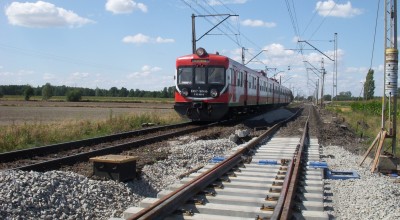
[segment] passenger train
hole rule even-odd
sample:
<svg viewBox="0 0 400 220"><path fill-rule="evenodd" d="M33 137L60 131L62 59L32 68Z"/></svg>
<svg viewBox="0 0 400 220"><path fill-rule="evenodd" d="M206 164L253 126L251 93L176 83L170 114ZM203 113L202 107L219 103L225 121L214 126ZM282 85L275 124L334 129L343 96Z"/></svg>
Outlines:
<svg viewBox="0 0 400 220"><path fill-rule="evenodd" d="M265 71L255 71L225 56L219 55L219 53L213 54L208 54L204 48L197 48L196 53L177 58L175 80L176 85L174 109L181 115L186 117L194 121L215 121L229 117L235 114L239 114L267 109L286 105L290 103L293 97L291 91L287 88L281 85L277 80L267 77Z"/></svg>

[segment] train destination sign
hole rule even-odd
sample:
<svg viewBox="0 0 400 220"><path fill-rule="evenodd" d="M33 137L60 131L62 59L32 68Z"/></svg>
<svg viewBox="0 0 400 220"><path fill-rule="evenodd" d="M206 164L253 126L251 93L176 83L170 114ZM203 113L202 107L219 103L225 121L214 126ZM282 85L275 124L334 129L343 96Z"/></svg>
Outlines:
<svg viewBox="0 0 400 220"><path fill-rule="evenodd" d="M209 59L192 59L192 63L208 63L209 61Z"/></svg>

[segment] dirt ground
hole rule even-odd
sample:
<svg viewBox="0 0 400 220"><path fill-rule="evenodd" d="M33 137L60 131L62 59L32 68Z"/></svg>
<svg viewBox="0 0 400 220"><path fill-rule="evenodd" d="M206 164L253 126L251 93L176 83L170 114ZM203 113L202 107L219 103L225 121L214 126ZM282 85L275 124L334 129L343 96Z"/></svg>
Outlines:
<svg viewBox="0 0 400 220"><path fill-rule="evenodd" d="M357 136L350 126L350 125L345 122L342 118L338 117L330 112L323 109L318 110L320 117L321 121L319 123L319 137L320 142L323 146L332 145L336 146L340 146L355 154L363 154L368 146L366 146L366 139Z"/></svg>
<svg viewBox="0 0 400 220"><path fill-rule="evenodd" d="M69 120L83 120L81 119L98 120L107 119L111 116L113 117L124 114L133 113L137 114L144 113L174 113L173 104L169 103L129 103L107 102L55 102L33 101L8 101L0 100L0 125L5 125L27 123L44 123L57 122Z"/></svg>

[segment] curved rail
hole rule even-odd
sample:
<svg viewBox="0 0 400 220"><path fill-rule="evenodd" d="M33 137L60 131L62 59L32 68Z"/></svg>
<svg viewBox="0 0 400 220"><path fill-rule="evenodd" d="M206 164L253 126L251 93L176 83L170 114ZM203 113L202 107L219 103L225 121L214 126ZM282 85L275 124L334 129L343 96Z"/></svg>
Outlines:
<svg viewBox="0 0 400 220"><path fill-rule="evenodd" d="M232 156L214 166L214 167L188 182L175 191L167 195L151 205L130 217L129 219L162 219L166 217L174 211L204 188L206 185L210 184L218 178L223 174L227 172L235 166L241 161L244 154L246 152L257 145L268 136L269 136L275 132L283 125L297 116L302 110L299 110L289 118L276 124L257 138L251 141L243 148L234 153Z"/></svg>

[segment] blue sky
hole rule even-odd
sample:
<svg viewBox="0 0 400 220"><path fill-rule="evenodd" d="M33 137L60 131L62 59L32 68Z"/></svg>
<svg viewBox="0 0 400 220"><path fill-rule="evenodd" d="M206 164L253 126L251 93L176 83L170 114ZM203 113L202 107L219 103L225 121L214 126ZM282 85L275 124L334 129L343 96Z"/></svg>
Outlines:
<svg viewBox="0 0 400 220"><path fill-rule="evenodd" d="M351 1L327 0L289 0L285 1L261 0L124 0L69 1L55 0L33 1L26 0L20 1L2 0L0 4L2 10L0 14L0 85L19 84L42 85L48 82L54 85L61 85L108 89L114 86L120 88L148 90L161 90L165 87L174 85L175 58L191 53L191 15L224 14L240 15L231 17L196 43L198 47L203 47L210 52L218 52L239 61L241 60L241 47L245 48L246 62L263 50L248 66L257 69L270 68L269 75L277 74L285 85L295 89L295 94L310 95L314 92L313 83L318 78L308 68L312 68L305 61L320 69L322 57L327 71L325 93L332 94L332 82L333 62L304 43L302 54L299 49L298 39L307 41L325 54L333 58L334 33L338 33L338 93L342 91L351 91L354 96L359 96L371 61L375 23L378 1L355 0ZM376 90L374 95L382 95L383 82L383 26L384 22L383 7L383 0L380 5L374 56L372 67L375 71ZM224 16L215 17L196 17L196 34L198 38L220 21Z"/></svg>

